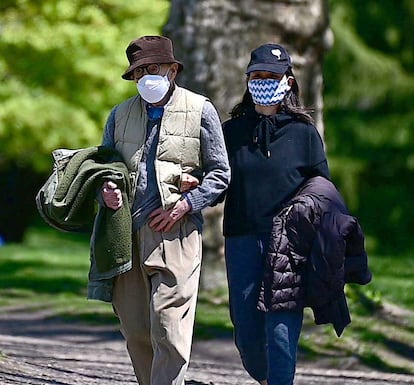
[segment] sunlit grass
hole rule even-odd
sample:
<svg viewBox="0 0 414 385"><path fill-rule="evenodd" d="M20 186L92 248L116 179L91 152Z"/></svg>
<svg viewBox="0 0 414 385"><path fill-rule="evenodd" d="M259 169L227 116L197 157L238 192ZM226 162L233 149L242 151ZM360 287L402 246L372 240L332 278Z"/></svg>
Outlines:
<svg viewBox="0 0 414 385"><path fill-rule="evenodd" d="M414 357L414 285L412 277L414 263L410 255L404 256L393 256L370 256L369 262L374 277L373 282L366 286L348 285L346 291L352 319L351 325L346 328L340 339L336 336L331 325L315 325L310 310L306 308L304 326L300 341L300 361L310 363L314 360L322 358L333 367L339 367L348 360L355 360L364 365L380 370L403 373L414 372L412 361ZM87 235L61 233L49 227L31 227L23 244L10 244L0 247L0 306L3 311L17 308L26 311L46 310L50 317L57 317L72 322L84 322L118 326L118 321L114 315L110 304L86 299L87 278L89 267L89 241ZM229 315L227 289L223 287L212 291L200 291L197 305L195 331L195 338L204 339L219 337L231 338L233 330ZM397 313L392 315L386 308L386 303L391 303Z"/></svg>
<svg viewBox="0 0 414 385"><path fill-rule="evenodd" d="M45 227L36 227L29 230L23 244L11 244L0 247L0 307L21 307L30 311L41 309L51 309L55 315L70 320L104 323L118 323L110 304L86 299L86 291L89 266L89 239L87 235L64 233ZM231 334L231 325L228 314L227 303L223 303L223 299L226 295L226 289L212 293L201 293L197 308L196 323L196 334L204 338L223 333ZM211 299L218 299L220 303Z"/></svg>
<svg viewBox="0 0 414 385"><path fill-rule="evenodd" d="M199 294L197 305L196 317L195 334L198 338L227 337L231 337L233 329L229 315L228 304L227 291L220 288L219 290L203 291Z"/></svg>
<svg viewBox="0 0 414 385"><path fill-rule="evenodd" d="M374 279L370 285L372 289L381 293L382 297L392 303L399 304L412 310L414 310L414 255L409 254L404 256L399 255L379 256L370 256L370 266L372 270Z"/></svg>
<svg viewBox="0 0 414 385"><path fill-rule="evenodd" d="M26 308L32 310L43 308L51 309L58 315L73 315L78 318L90 318L92 314L98 319L103 314L107 319L112 312L112 307L102 302L86 300L87 277L89 266L89 245L87 236L83 235L60 233L55 230L41 227L32 229L28 232L24 243L6 245L0 248L0 305L4 307L9 306Z"/></svg>

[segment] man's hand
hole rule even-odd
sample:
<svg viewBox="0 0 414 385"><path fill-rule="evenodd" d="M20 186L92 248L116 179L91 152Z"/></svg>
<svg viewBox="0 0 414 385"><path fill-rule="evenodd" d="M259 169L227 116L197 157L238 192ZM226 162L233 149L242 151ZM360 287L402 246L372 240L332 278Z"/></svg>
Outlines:
<svg viewBox="0 0 414 385"><path fill-rule="evenodd" d="M189 204L186 199L178 201L172 209L164 210L161 207L153 211L149 216L151 220L149 224L150 228L155 231L162 231L167 232L171 230L175 223L181 219L191 208Z"/></svg>
<svg viewBox="0 0 414 385"><path fill-rule="evenodd" d="M123 202L121 190L117 188L117 186L114 182L108 181L103 184L102 191L102 197L104 202L106 206L114 210L117 210L122 207Z"/></svg>
<svg viewBox="0 0 414 385"><path fill-rule="evenodd" d="M198 186L199 184L199 180L195 177L190 174L186 173L183 173L181 177L180 190L180 192L185 192L190 190Z"/></svg>

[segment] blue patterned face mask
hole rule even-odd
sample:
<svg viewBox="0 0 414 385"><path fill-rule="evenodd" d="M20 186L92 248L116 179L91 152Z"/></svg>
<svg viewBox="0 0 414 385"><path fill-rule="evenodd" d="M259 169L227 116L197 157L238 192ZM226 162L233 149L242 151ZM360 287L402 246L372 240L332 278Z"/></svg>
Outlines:
<svg viewBox="0 0 414 385"><path fill-rule="evenodd" d="M248 89L252 96L253 101L255 105L269 106L279 104L284 98L287 93L291 88L288 83L288 78L285 74L281 80L273 79L253 79L248 81Z"/></svg>

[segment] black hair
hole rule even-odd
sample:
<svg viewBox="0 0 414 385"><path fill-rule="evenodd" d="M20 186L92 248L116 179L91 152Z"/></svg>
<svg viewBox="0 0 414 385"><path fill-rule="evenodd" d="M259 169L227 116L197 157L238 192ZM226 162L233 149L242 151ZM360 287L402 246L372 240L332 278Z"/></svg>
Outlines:
<svg viewBox="0 0 414 385"><path fill-rule="evenodd" d="M280 104L282 111L287 113L293 115L299 119L309 123L315 123L310 113L312 110L303 107L300 101L299 94L299 87L295 77L291 68L288 68L285 74L287 77L291 76L294 80L291 89ZM246 89L241 101L233 107L229 114L233 118L249 111L254 110L254 105L252 97L248 89Z"/></svg>

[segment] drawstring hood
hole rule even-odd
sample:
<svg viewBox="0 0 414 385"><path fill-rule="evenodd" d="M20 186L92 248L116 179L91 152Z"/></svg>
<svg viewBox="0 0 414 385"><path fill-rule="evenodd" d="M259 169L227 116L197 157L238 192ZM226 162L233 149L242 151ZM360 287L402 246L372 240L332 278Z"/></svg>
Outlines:
<svg viewBox="0 0 414 385"><path fill-rule="evenodd" d="M270 144L270 132L275 130L274 129L275 124L274 120L274 116L264 116L260 115L261 119L254 129L253 138L253 143L260 147L263 154L269 159L271 154L269 146Z"/></svg>
<svg viewBox="0 0 414 385"><path fill-rule="evenodd" d="M285 113L280 113L272 116L260 115L256 113L256 117L259 119L253 130L253 143L260 148L263 154L266 158L270 158L271 154L270 145L274 139L278 130L293 120L292 116Z"/></svg>

